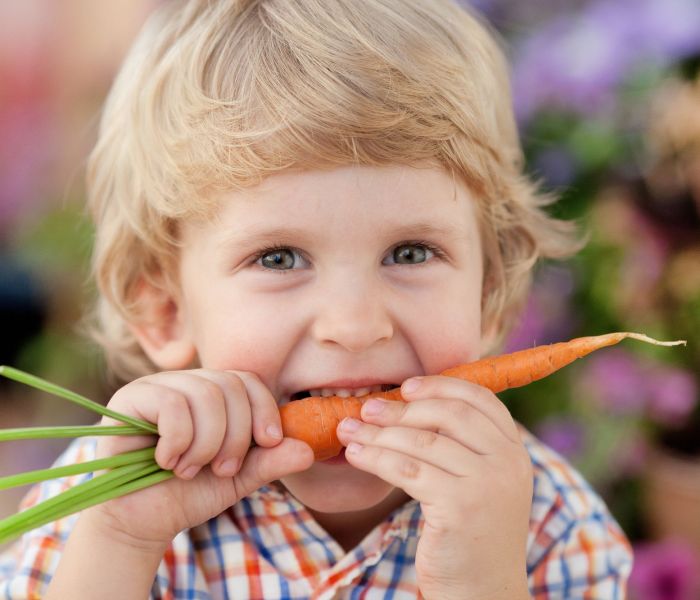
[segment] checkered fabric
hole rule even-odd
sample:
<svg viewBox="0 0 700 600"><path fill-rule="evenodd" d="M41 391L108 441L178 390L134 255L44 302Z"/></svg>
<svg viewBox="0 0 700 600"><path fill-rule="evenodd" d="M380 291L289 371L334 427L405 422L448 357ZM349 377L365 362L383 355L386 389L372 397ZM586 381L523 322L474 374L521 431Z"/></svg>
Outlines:
<svg viewBox="0 0 700 600"><path fill-rule="evenodd" d="M235 600L317 599L419 599L414 559L423 523L419 502L409 501L373 530L358 546L348 553L318 525L305 507L289 494L272 485L261 488L212 520L177 535L162 559L151 590L150 599ZM579 474L561 457L521 428L522 435L534 466L534 490L528 542L527 569L530 591L535 599L625 599L626 583L633 563L630 545L604 503ZM41 599L60 559L63 546L78 516L72 515L24 535L0 559L0 600ZM24 509L90 477L85 475L45 482L32 488L21 504ZM55 464L67 464L94 458L96 439L85 438L75 441Z"/></svg>

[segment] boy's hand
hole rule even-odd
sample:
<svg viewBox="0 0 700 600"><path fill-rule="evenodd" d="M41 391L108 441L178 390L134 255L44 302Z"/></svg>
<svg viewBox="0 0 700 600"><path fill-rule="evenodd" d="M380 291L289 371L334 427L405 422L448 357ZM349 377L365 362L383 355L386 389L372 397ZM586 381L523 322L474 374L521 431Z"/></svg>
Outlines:
<svg viewBox="0 0 700 600"><path fill-rule="evenodd" d="M89 509L87 517L94 526L141 550L149 548L160 551L183 529L198 525L219 514L238 500L261 486L286 475L308 468L313 462L313 453L307 445L296 440L282 438L279 413L275 399L265 385L253 373L199 369L190 371L163 372L141 378L121 388L108 403L109 408L155 423L159 429L155 458L161 468L174 470L176 477L162 483ZM97 456L103 457L151 445L157 440L152 436L102 438L98 443ZM117 424L113 419L104 417L101 424ZM259 446L249 450L252 439Z"/></svg>
<svg viewBox="0 0 700 600"><path fill-rule="evenodd" d="M404 491L421 503L425 524L417 549L416 564L419 588L425 598L453 598L506 599L529 598L526 574L526 547L533 486L532 464L509 411L492 392L476 385L446 376L427 376L416 379L421 383L415 391L407 391L409 379L402 387L402 394L409 402L369 401L362 406L362 422L345 419L338 427L339 438L347 446L346 457L353 466L374 474Z"/></svg>

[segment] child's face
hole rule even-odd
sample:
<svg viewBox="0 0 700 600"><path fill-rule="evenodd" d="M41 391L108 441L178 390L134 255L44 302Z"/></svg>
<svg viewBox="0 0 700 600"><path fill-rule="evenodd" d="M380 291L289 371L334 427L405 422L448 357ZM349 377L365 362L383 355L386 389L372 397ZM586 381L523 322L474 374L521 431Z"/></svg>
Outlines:
<svg viewBox="0 0 700 600"><path fill-rule="evenodd" d="M292 394L301 390L343 386L357 388L374 383L400 383L411 375L432 374L478 357L481 347L482 254L473 201L467 188L439 168L353 167L272 176L258 187L224 196L217 218L208 223L186 223L182 232L181 278L182 294L178 314L203 368L254 371L282 403ZM315 464L310 470L282 480L289 490L308 507L324 512L350 511L368 508L390 498L391 485L339 461Z"/></svg>

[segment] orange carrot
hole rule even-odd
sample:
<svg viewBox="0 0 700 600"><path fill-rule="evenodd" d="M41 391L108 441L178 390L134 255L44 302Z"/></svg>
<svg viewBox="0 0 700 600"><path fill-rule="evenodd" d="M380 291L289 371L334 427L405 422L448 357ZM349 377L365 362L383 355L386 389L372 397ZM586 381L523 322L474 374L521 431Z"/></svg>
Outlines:
<svg viewBox="0 0 700 600"><path fill-rule="evenodd" d="M467 380L489 389L495 393L511 388L523 386L545 377L577 359L603 347L614 345L626 338L630 338L657 345L667 346L686 344L684 340L669 342L661 342L642 334L627 332L619 332L603 335L577 338L570 341L535 347L494 357L489 357L467 364L457 366L443 371L441 375ZM369 395L360 398L320 397L307 398L290 402L280 408L284 436L303 440L313 448L316 460L324 460L339 454L343 447L336 435L337 425L346 417L360 418L360 408ZM403 400L399 387L385 392L371 394L372 396L392 400Z"/></svg>

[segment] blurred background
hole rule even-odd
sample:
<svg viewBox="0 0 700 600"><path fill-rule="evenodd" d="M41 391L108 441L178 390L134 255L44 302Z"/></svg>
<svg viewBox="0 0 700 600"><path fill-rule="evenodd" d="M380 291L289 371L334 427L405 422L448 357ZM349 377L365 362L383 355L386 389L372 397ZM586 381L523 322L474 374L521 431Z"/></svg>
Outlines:
<svg viewBox="0 0 700 600"><path fill-rule="evenodd" d="M604 498L635 546L636 558L629 596L644 600L700 599L700 273L700 2L693 0L471 0L503 36L511 60L516 109L530 172L562 198L551 211L562 218L576 219L591 235L589 244L573 261L541 264L523 319L507 341L507 351L615 330L640 331L662 340L687 339L688 347L658 348L631 341L596 353L542 381L501 395L515 417L578 467ZM100 108L121 59L156 0L127 0L117 3L82 0L0 2L0 322L0 363L25 369L104 403L113 391L103 372L99 354L80 333L80 322L93 292L87 276L92 232L84 213L84 163L95 137ZM0 427L93 423L95 416L67 403L4 380L0 382ZM68 440L0 443L0 475L49 466ZM0 492L0 517L13 513L25 488Z"/></svg>

